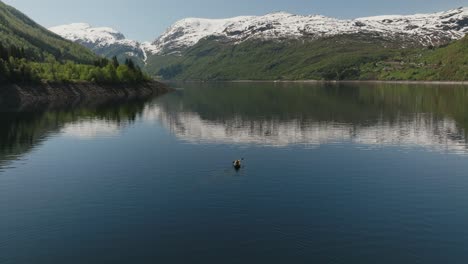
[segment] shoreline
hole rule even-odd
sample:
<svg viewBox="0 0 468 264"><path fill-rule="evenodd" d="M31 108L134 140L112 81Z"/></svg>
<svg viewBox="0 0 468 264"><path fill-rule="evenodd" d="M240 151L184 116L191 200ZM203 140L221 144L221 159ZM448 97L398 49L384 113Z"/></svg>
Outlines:
<svg viewBox="0 0 468 264"><path fill-rule="evenodd" d="M0 85L0 105L5 106L9 106L27 104L31 104L41 102L59 102L89 100L116 100L141 99L164 94L173 90L167 84L155 81L151 81L137 84L101 84L85 82L69 83L51 83L29 84L10 84Z"/></svg>
<svg viewBox="0 0 468 264"><path fill-rule="evenodd" d="M167 81L167 82L198 83L207 83L211 82L216 83L216 82L221 83L225 82L226 83L307 83L328 84L326 83L335 84L345 83L356 84L362 83L375 84L415 84L438 85L468 85L468 81L411 81L397 80L393 81L377 80L210 80L206 81L196 80L187 80L183 81L177 80Z"/></svg>

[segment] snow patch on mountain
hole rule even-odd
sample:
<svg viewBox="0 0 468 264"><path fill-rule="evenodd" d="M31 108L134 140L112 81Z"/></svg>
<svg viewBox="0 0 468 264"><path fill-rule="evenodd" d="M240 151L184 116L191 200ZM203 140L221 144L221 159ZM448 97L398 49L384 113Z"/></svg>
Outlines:
<svg viewBox="0 0 468 264"><path fill-rule="evenodd" d="M158 47L152 43L150 42L143 42L142 44L141 42L141 47L145 54L145 62L147 59L147 55L150 54L157 54L159 51Z"/></svg>
<svg viewBox="0 0 468 264"><path fill-rule="evenodd" d="M65 38L83 45L104 56L109 56L108 51L119 52L128 56L136 56L146 61L149 55L181 54L184 50L193 46L203 39L209 37L216 37L236 44L252 39L270 40L295 39L305 38L312 39L345 34L373 34L389 39L407 40L408 42L426 46L445 44L452 40L460 39L468 33L468 8L459 8L448 11L430 14L376 16L345 20L316 15L303 16L282 12L273 13L262 16L245 16L223 19L185 18L170 26L156 41L139 43L133 40L126 39L124 35L117 30L107 27L94 27L84 23L78 23L49 28L50 30Z"/></svg>
<svg viewBox="0 0 468 264"><path fill-rule="evenodd" d="M165 31L160 37L150 44L145 44L146 52L153 54L168 54L179 53L185 49L194 45L208 36L221 37L234 43L239 43L251 39L296 39L305 37L313 39L343 34L365 33L376 34L389 38L396 37L405 37L422 45L438 45L448 41L462 38L468 31L468 8L459 8L449 11L430 14L380 16L360 18L349 20L343 20L317 15L301 16L283 12L268 14L264 16L245 16L223 19L186 18L177 22Z"/></svg>
<svg viewBox="0 0 468 264"><path fill-rule="evenodd" d="M121 32L109 27L92 27L91 25L84 23L72 23L74 24L65 25L49 28L49 30L68 40L78 43L92 50L97 54L109 57L110 56L115 56L124 55L128 57L133 57L140 58L145 61L147 57L145 52L140 43L136 41L128 39Z"/></svg>
<svg viewBox="0 0 468 264"><path fill-rule="evenodd" d="M49 30L67 39L75 42L79 42L91 44L95 44L102 47L111 45L116 44L120 44L133 46L137 46L138 42L131 40L126 39L124 35L120 32L112 28L108 27L92 27L91 25L84 23L73 23L73 24L58 26L49 28Z"/></svg>

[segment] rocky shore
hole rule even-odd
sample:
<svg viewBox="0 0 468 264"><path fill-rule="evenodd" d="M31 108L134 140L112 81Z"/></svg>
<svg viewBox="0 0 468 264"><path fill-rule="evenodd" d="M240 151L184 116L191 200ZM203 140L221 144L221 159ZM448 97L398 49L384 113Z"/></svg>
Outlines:
<svg viewBox="0 0 468 264"><path fill-rule="evenodd" d="M112 100L135 99L141 99L160 95L168 92L172 90L170 87L163 83L153 81L137 84L104 84L88 83L84 82L80 83L53 83L31 84L12 84L0 86L0 105L18 105L31 104L39 102L54 102L90 100Z"/></svg>

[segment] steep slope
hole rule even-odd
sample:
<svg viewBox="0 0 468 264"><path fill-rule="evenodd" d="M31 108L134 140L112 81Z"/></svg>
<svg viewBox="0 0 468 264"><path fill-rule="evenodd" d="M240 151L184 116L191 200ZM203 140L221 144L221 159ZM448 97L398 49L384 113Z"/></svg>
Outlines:
<svg viewBox="0 0 468 264"><path fill-rule="evenodd" d="M97 58L94 54L87 49L81 46L66 40L42 27L14 8L5 4L0 1L0 43L4 46L9 46L11 45L24 48L26 54L30 57L40 61L45 60L49 55L59 60L70 60L78 62L90 63Z"/></svg>
<svg viewBox="0 0 468 264"><path fill-rule="evenodd" d="M335 36L312 41L304 41L296 40L279 42L270 40L264 41L247 41L238 45L224 44L214 40L205 39L179 56L175 55L153 56L148 58L148 66L152 66L155 74L165 79L196 80L300 80L308 79L321 80L396 80L461 81L468 80L468 36L449 44L439 47L409 48L401 49L398 42L392 43L382 38L360 34Z"/></svg>
<svg viewBox="0 0 468 264"><path fill-rule="evenodd" d="M356 67L371 62L382 61L414 51L411 49L400 49L398 42L390 43L384 39L372 35L354 34L352 35L341 35L307 41L299 40L278 41L270 40L249 40L236 45L221 42L214 39L204 39L180 55L162 55L149 57L147 70L166 79L199 80L287 80L310 79L357 79L361 75Z"/></svg>
<svg viewBox="0 0 468 264"><path fill-rule="evenodd" d="M49 30L69 40L82 45L90 49L97 54L109 58L111 58L116 55L121 62L125 61L125 59L130 58L139 64L143 66L145 58L145 53L139 42L127 39L125 37L122 33L114 29L107 27L92 27L91 25L83 23L75 23L73 24L65 25L49 28Z"/></svg>
<svg viewBox="0 0 468 264"><path fill-rule="evenodd" d="M444 80L461 81L468 80L468 35L462 39L454 42L446 46L434 49L418 50L407 56L401 57L383 61L362 67L362 72L372 78L387 80Z"/></svg>
<svg viewBox="0 0 468 264"><path fill-rule="evenodd" d="M111 61L96 55L91 51L83 46L64 39L58 35L42 27L20 12L12 7L0 2L0 84L4 84L56 82L79 82L110 83L114 84L123 83L139 83L146 82L150 79L132 61L128 60L123 65L116 61Z"/></svg>

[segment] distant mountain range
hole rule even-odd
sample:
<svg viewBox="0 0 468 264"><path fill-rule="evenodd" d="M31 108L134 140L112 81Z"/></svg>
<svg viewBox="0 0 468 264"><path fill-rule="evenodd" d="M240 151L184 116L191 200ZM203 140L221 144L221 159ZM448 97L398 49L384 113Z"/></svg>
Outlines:
<svg viewBox="0 0 468 264"><path fill-rule="evenodd" d="M237 17L228 19L206 19L188 18L177 22L172 26L161 36L154 41L148 50L153 54L168 54L176 52L180 52L197 44L201 39L212 36L220 37L227 41L237 44L253 39L262 40L307 39L316 39L338 35L355 34L374 34L390 39L404 39L412 44L431 45L439 45L455 39L459 39L468 33L468 8L460 8L441 13L404 16L383 16L360 18L352 20L341 20L317 15L309 16L302 16L281 12L258 17L254 16Z"/></svg>
<svg viewBox="0 0 468 264"><path fill-rule="evenodd" d="M105 47L122 46L122 52L132 56L140 56L144 57L144 53L155 55L179 53L197 44L201 39L209 37L219 37L236 44L252 39L269 40L299 39L303 38L314 39L339 35L354 34L374 34L390 39L404 39L413 45L440 45L463 37L468 31L468 8L459 8L445 12L404 16L395 15L360 18L352 20L341 20L317 15L311 16L301 16L282 12L274 13L263 16L244 16L226 19L211 19L189 18L178 21L154 41L150 43L146 42L141 44L136 41L126 39L123 34L111 28L104 27L94 28L88 24L80 23L53 27L49 29L65 38L79 43L89 48L97 50L101 54L106 55Z"/></svg>
<svg viewBox="0 0 468 264"><path fill-rule="evenodd" d="M108 57L117 56L121 59L131 57L144 66L149 73L168 79L300 79L308 78L315 79L400 78L397 74L371 73L364 68L370 63L388 63L392 65L401 64L397 67L382 66L389 72L405 70L409 65L424 63L419 61L405 61L405 57L410 58L429 56L425 50L432 50L461 39L468 33L468 8L459 8L444 12L404 16L396 15L369 17L350 20L343 20L316 15L310 16L300 16L282 12L269 14L264 16L245 16L226 19L211 19L189 18L178 21L152 42L141 43L126 39L122 33L110 28L94 28L87 24L70 24L49 29L65 38L81 44L97 53Z"/></svg>

